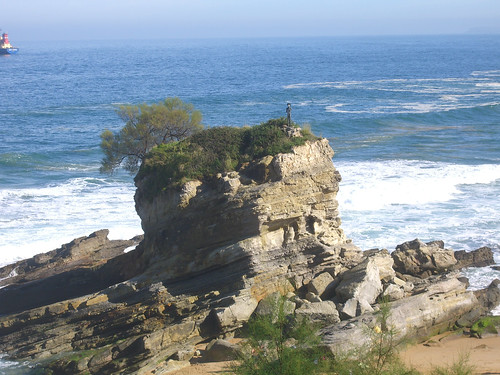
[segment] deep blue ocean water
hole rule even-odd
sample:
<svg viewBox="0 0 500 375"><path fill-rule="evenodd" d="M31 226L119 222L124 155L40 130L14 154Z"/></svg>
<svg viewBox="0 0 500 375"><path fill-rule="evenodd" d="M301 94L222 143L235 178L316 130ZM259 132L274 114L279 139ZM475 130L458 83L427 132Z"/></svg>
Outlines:
<svg viewBox="0 0 500 375"><path fill-rule="evenodd" d="M16 56L0 56L0 265L59 247L64 243L102 228L110 228L110 238L129 238L142 232L133 201L133 177L123 172L110 176L99 174L100 159L99 135L104 129L119 130L123 124L114 111L117 104L153 103L174 95L202 110L206 126L256 124L285 114L286 102L292 103L292 119L299 123L308 123L315 134L327 137L336 153L334 163L343 177L338 199L345 233L361 248L386 248L392 251L397 244L419 237L423 241L442 239L447 247L456 250L472 250L482 246L491 246L500 260L500 36L434 36L273 39L174 40L137 42L109 41L15 43L21 50ZM468 273L475 286L483 286L500 272L482 269Z"/></svg>

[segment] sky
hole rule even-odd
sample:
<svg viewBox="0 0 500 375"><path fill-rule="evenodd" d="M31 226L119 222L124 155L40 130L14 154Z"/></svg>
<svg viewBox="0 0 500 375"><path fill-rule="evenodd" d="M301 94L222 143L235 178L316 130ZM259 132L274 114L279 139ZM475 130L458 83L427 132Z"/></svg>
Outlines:
<svg viewBox="0 0 500 375"><path fill-rule="evenodd" d="M290 37L366 35L409 35L487 33L500 33L500 0L287 0L66 0L0 0L0 28L9 34L11 41L122 39L141 40L141 39L247 37Z"/></svg>

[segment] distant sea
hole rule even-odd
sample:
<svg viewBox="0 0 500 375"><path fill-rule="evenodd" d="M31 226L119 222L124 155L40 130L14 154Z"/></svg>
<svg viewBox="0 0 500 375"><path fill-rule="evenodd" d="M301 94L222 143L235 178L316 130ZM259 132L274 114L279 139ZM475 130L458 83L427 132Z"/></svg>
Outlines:
<svg viewBox="0 0 500 375"><path fill-rule="evenodd" d="M111 176L99 174L101 154L99 134L105 129L118 130L124 125L114 111L118 104L153 103L175 95L202 111L206 126L257 124L271 118L284 116L287 102L292 103L292 119L299 123L308 123L315 134L327 137L336 153L333 160L343 179L338 196L344 232L362 249L386 248L392 251L397 244L416 238L426 241L443 239L447 248L469 251L486 245L494 249L496 261L500 262L500 35L476 36L432 36L270 39L162 40L149 41L15 42L21 51L16 55L0 57L0 265L56 248L73 239L103 228L110 228L110 238L129 238L141 232L140 220L135 212L133 176L121 171ZM484 268L467 272L474 288L486 286L500 272Z"/></svg>

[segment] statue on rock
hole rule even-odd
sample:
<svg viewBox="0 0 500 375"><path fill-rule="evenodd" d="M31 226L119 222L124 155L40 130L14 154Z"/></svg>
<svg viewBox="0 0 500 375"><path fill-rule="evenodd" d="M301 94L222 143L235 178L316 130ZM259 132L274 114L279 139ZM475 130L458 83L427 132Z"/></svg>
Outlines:
<svg viewBox="0 0 500 375"><path fill-rule="evenodd" d="M287 103L286 114L287 112L287 123L288 127L291 127L292 122L291 119L291 112L292 108L291 107L291 103Z"/></svg>

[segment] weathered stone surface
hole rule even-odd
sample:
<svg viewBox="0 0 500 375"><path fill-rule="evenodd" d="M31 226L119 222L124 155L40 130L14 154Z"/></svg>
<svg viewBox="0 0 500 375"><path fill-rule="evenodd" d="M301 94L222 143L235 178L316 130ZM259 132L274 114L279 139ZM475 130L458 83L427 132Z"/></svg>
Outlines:
<svg viewBox="0 0 500 375"><path fill-rule="evenodd" d="M308 292L305 297L307 301L312 302L322 302L322 300L319 296L312 292Z"/></svg>
<svg viewBox="0 0 500 375"><path fill-rule="evenodd" d="M425 292L390 303L390 316L388 320L388 325L394 328L400 337L407 335L413 337L424 337L431 334L450 329L460 317L469 312L479 303L473 292L467 291L464 283L457 279L457 274L432 277L428 284ZM341 348L346 350L368 342L371 338L366 333L366 329L375 326L375 317L369 313L338 324L330 326L322 330L324 342L333 351Z"/></svg>
<svg viewBox="0 0 500 375"><path fill-rule="evenodd" d="M230 342L222 339L214 340L207 345L206 350L203 356L203 360L207 362L218 362L223 361L236 360L241 352L241 348L237 345Z"/></svg>
<svg viewBox="0 0 500 375"><path fill-rule="evenodd" d="M419 277L425 277L451 269L457 262L452 250L444 249L444 245L442 241L434 241L426 244L416 239L397 246L396 250L391 254L394 260L394 269L401 274L407 274Z"/></svg>
<svg viewBox="0 0 500 375"><path fill-rule="evenodd" d="M382 297L386 297L389 301L393 301L404 298L405 296L405 292L402 286L399 286L395 284L389 284L386 288L382 294Z"/></svg>
<svg viewBox="0 0 500 375"><path fill-rule="evenodd" d="M383 249L381 250L376 249L372 250L364 251L363 256L371 259L372 262L376 265L379 270L380 280L386 283L390 282L394 279L396 275L395 271L393 267L394 261L387 249Z"/></svg>
<svg viewBox="0 0 500 375"><path fill-rule="evenodd" d="M191 365L189 361L171 359L167 361L165 365L163 365L159 368L152 372L155 375L160 375L169 374L179 370L190 366Z"/></svg>
<svg viewBox="0 0 500 375"><path fill-rule="evenodd" d="M307 286L308 287L308 291L313 293L318 296L322 297L325 294L329 294L333 292L329 290L334 282L334 279L329 272L323 272L310 281Z"/></svg>
<svg viewBox="0 0 500 375"><path fill-rule="evenodd" d="M320 302L306 303L299 308L294 311L298 317L304 317L312 321L317 321L330 324L337 323L340 321L339 314L334 303L331 301L324 301Z"/></svg>
<svg viewBox="0 0 500 375"><path fill-rule="evenodd" d="M187 349L181 349L172 355L171 359L178 361L188 361L192 359L195 355L197 351L193 348L189 348Z"/></svg>
<svg viewBox="0 0 500 375"><path fill-rule="evenodd" d="M342 276L342 280L335 290L336 295L344 304L344 308L340 311L347 316L352 317L371 310L369 306L374 303L383 290L379 269L377 265L377 260L373 257L367 257L359 264L350 270L346 271Z"/></svg>
<svg viewBox="0 0 500 375"><path fill-rule="evenodd" d="M257 300L249 296L231 298L228 302L229 306L217 308L213 310L217 322L217 326L222 332L227 328L241 327L240 326L249 319L258 305Z"/></svg>
<svg viewBox="0 0 500 375"><path fill-rule="evenodd" d="M454 269L461 269L467 267L483 267L495 264L493 253L490 247L482 247L471 252L461 251L455 251L454 255L457 261Z"/></svg>

